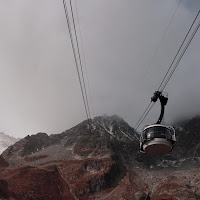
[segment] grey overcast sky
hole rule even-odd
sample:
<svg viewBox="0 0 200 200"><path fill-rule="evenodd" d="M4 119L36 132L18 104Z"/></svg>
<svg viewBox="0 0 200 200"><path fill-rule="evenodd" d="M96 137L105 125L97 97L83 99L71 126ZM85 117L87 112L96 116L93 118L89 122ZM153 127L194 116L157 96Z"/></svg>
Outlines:
<svg viewBox="0 0 200 200"><path fill-rule="evenodd" d="M161 42L162 37L171 18L180 0L76 0L86 61L94 112L93 116L106 114L108 115L117 114L124 118L130 125L134 126L148 104L153 93L157 89L191 24L200 8L200 0L182 0L172 21L163 41ZM15 137L22 137L39 132L45 132L49 134L59 133L77 124L86 118L77 75L67 26L63 8L62 0L0 0L0 89L1 93L0 102L0 131ZM200 29L196 35L165 90L169 96L169 100L166 111L165 119L166 123L171 123L175 120L200 114L200 35ZM143 125L156 122L159 113L160 105L157 103L144 121ZM155 50L159 46L157 54L153 57Z"/></svg>

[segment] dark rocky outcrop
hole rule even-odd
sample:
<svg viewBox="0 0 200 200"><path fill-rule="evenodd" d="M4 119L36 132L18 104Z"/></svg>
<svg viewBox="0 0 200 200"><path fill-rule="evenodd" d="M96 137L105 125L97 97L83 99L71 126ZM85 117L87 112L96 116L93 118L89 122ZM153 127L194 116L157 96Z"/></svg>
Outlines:
<svg viewBox="0 0 200 200"><path fill-rule="evenodd" d="M50 137L45 133L37 133L39 134L29 136L29 135L19 141L13 145L7 148L2 154L3 157L7 159L12 159L27 156L39 151L42 149L47 147L59 143L59 140L55 137Z"/></svg>

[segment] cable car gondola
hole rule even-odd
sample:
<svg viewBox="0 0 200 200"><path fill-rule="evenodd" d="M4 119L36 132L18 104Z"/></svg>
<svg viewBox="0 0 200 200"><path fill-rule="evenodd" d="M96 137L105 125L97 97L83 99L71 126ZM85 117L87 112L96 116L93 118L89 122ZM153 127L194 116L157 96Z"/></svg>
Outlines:
<svg viewBox="0 0 200 200"><path fill-rule="evenodd" d="M142 153L146 153L152 155L163 155L168 153L171 152L176 141L175 132L174 128L169 126L162 125L160 124L164 115L164 110L166 103L167 105L168 98L162 95L162 92L158 91L156 91L151 99L151 101L156 102L158 98L159 98L161 105L161 112L158 121L154 124L147 126L144 128L140 138L140 150Z"/></svg>

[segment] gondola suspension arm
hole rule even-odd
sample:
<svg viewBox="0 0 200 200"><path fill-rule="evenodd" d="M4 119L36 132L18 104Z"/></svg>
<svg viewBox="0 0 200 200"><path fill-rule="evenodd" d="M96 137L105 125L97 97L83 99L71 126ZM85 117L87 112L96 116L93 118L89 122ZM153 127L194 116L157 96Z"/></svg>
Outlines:
<svg viewBox="0 0 200 200"><path fill-rule="evenodd" d="M161 91L157 91L155 92L153 97L151 97L151 101L154 102L156 102L158 98L159 98L161 105L161 111L158 121L157 120L156 124L160 124L162 121L164 115L165 107L166 103L167 105L168 98L164 96L163 96Z"/></svg>

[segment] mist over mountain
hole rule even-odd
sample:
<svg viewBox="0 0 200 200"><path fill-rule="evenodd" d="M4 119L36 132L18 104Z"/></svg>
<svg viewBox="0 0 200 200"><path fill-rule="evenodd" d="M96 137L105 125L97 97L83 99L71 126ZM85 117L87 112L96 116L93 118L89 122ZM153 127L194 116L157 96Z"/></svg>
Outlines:
<svg viewBox="0 0 200 200"><path fill-rule="evenodd" d="M12 145L20 139L17 139L8 135L4 134L5 133L0 132L0 153L1 153L7 148Z"/></svg>
<svg viewBox="0 0 200 200"><path fill-rule="evenodd" d="M57 199L66 200L94 200L98 199L105 200L128 200L132 199L139 200L144 200L149 198L154 200L169 199L200 199L200 149L199 145L200 141L200 117L196 117L192 119L182 122L176 125L177 142L172 153L163 156L157 157L150 156L139 152L139 143L135 138L137 134L133 128L118 115L110 116L103 115L90 120L90 128L87 120L61 133L48 136L46 133L39 133L35 135L27 136L9 147L0 155L0 198L21 200L30 199L36 199L53 200Z"/></svg>

